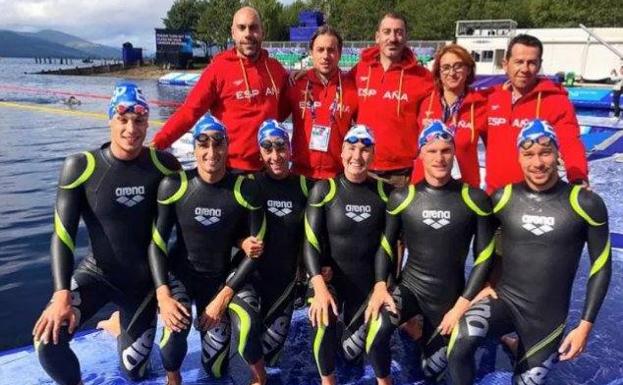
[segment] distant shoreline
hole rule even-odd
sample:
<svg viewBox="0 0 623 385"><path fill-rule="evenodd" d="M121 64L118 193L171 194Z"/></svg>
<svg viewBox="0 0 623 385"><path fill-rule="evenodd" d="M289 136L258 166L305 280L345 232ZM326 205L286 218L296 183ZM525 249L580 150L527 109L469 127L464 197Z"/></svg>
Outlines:
<svg viewBox="0 0 623 385"><path fill-rule="evenodd" d="M45 69L35 72L27 72L28 74L45 75L80 76L117 77L121 77L131 79L158 79L163 76L172 72L195 73L202 73L203 67L190 70L176 70L172 68L167 69L149 62L139 66L136 65L124 67L122 63L102 64L98 64L91 66L82 66L59 68L51 68Z"/></svg>
<svg viewBox="0 0 623 385"><path fill-rule="evenodd" d="M133 67L120 70L112 72L92 74L87 76L110 77L122 77L132 79L158 79L163 76L169 73L175 71L173 70L162 69L159 65L148 64L143 66L137 67ZM186 70L182 72L190 73L201 73L202 69L198 69L194 70Z"/></svg>

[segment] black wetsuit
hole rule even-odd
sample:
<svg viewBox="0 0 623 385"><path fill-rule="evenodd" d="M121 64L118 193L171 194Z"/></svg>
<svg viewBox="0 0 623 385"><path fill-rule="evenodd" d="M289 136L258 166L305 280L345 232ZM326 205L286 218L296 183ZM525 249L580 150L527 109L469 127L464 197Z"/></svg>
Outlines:
<svg viewBox="0 0 623 385"><path fill-rule="evenodd" d="M151 237L151 230L157 209L156 198L158 186L165 174L171 174L180 167L178 161L169 154L145 148L135 160L126 161L115 159L107 143L99 149L70 156L64 162L60 177L55 211L54 232L51 243L51 259L55 291L69 289L72 293L72 305L79 324L83 324L108 302L114 302L120 309L121 334L118 338L118 350L122 370L132 379L143 377L153 342L156 317L156 303L148 263L147 250ZM36 343L39 359L46 372L59 384L76 385L80 380L79 362L69 346L70 335L65 325L61 330L59 345ZM81 216L86 224L93 254L85 257L74 272L74 253L76 232Z"/></svg>
<svg viewBox="0 0 623 385"><path fill-rule="evenodd" d="M304 261L311 278L321 273L321 266L330 266L333 271L333 277L328 286L343 316L344 330L341 340L341 350L348 361L358 360L364 351L365 335L364 312L374 281L374 262L375 254L378 249L385 221L385 207L390 186L380 181L368 181L361 183L352 183L342 175L336 178L317 182L311 191L305 215L305 229L306 239L303 250ZM334 371L337 340L336 329L336 319L330 311L329 326L317 325L313 345L313 353L321 375L331 375Z"/></svg>
<svg viewBox="0 0 623 385"><path fill-rule="evenodd" d="M239 335L257 329L257 316L259 305L253 293L251 302L243 304L247 290L243 288L246 278L256 267L257 259L244 256L234 274L229 275L233 269L231 252L237 241L251 235L263 238L266 228L266 219L264 215L255 182L241 175L236 176L228 173L217 183L207 183L199 177L197 170L193 169L164 179L158 191L158 216L149 250L150 263L156 288L162 285L168 285L174 298L190 310L193 300L199 316L225 284L241 295L240 302L232 301L230 308L234 313L234 335L238 337L240 354L246 359L259 348L245 344L246 337L240 339ZM229 322L225 316L219 325L207 332L201 331L202 347L202 363L207 373L220 377L226 363L230 336ZM168 371L178 371L186 354L189 327L177 333L165 327L160 344L161 355L164 368ZM167 250L167 241L174 225L177 230L177 240L169 253Z"/></svg>
<svg viewBox="0 0 623 385"><path fill-rule="evenodd" d="M390 338L396 327L416 315L421 314L424 320L422 340L423 358L421 362L426 375L435 378L444 372L447 363L446 354L447 339L436 332L436 328L461 295L470 300L478 293L487 276L494 247L490 202L485 192L453 180L441 187L433 187L424 182L396 190L391 194L388 204L384 236L376 258L376 282L386 281L390 271L394 271L395 247L398 236L402 233L409 252L406 264L401 274L401 278L392 293L398 312L397 316L382 308L379 318L371 322L366 345L366 349L377 377L384 378L390 374ZM465 287L465 261L472 239L475 262L467 287Z"/></svg>
<svg viewBox="0 0 623 385"><path fill-rule="evenodd" d="M473 305L465 314L453 332L448 350L450 378L455 385L472 384L474 379L474 352L486 337L494 337L514 331L519 335L519 345L513 384L543 385L547 374L558 358L558 348L562 340L569 307L572 286L584 244L588 245L589 255L592 263L582 319L590 322L594 321L607 291L611 275L611 253L606 206L599 196L580 187L559 182L545 192L534 192L523 183L509 185L495 193L492 198L495 216L502 226L503 244L503 260L500 280L496 288L499 299L487 298Z"/></svg>
<svg viewBox="0 0 623 385"><path fill-rule="evenodd" d="M273 179L265 173L258 173L253 176L257 182L262 203L266 210L267 224L263 255L259 258L258 269L254 275L253 284L260 298L263 329L260 335L248 337L251 339L257 339L261 342L264 359L268 365L274 366L287 338L295 300L295 285L304 236L303 221L308 192L311 184L304 176L291 175L281 180Z"/></svg>

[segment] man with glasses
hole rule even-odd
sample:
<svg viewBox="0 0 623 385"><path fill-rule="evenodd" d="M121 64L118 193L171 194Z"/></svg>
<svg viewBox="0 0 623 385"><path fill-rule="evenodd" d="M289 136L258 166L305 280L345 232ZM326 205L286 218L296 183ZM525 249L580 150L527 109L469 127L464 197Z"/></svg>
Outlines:
<svg viewBox="0 0 623 385"><path fill-rule="evenodd" d="M338 344L337 325L338 317L341 313L344 326L338 349L348 362L360 360L364 349L365 337L364 308L374 282L374 257L379 245L385 219L385 206L390 186L378 180L374 181L368 179L368 168L374 157L375 140L370 129L362 125L355 125L345 134L341 155L344 174L337 177L317 182L311 191L305 214L305 232L306 238L303 249L303 257L311 282L309 317L314 330L313 353L324 385L335 384L335 357ZM333 273L326 283L321 273L321 266L331 266Z"/></svg>
<svg viewBox="0 0 623 385"><path fill-rule="evenodd" d="M496 297L487 297L472 305L466 312L453 331L448 352L450 381L456 385L473 384L475 373L474 353L487 337L497 337L514 331L518 334L519 342L512 384L544 384L548 373L556 362L577 358L584 350L592 327L608 289L612 268L607 209L599 196L577 185L571 185L560 180L557 170L560 142L553 127L543 120L533 120L524 125L515 142L519 153L518 160L524 178L523 182L508 185L492 194L493 215L502 227L504 261ZM580 257L586 243L591 263L584 306L579 324L563 338L568 315L572 288Z"/></svg>
<svg viewBox="0 0 623 385"><path fill-rule="evenodd" d="M187 97L184 103L168 120L154 138L153 142L156 147L162 149L169 146L191 128L199 118L209 111L226 125L228 129L229 148L228 165L230 169L247 172L260 170L261 165L258 149L255 142L256 129L266 119L279 117L278 109L285 90L287 73L278 61L269 57L268 52L261 48L264 32L259 13L254 8L246 6L240 9L234 15L231 28L231 34L235 47L219 54L206 69Z"/></svg>
<svg viewBox="0 0 623 385"><path fill-rule="evenodd" d="M225 311L230 307L235 347L251 366L257 383L262 383L265 373L256 371L253 348L239 335L257 329L257 303L245 299L254 297L251 289L244 285L246 277L255 269L258 257L263 251L263 239L266 229L266 221L255 183L242 175L234 176L226 170L228 150L228 137L224 124L207 114L194 125L193 132L197 168L164 178L158 190L158 215L149 249L149 260L164 328L160 346L162 361L169 385L181 384L180 367L188 349L186 339L191 326L191 304L195 303L198 319L194 326L200 331L202 344L202 363L207 373L220 377L226 364L229 349L229 324ZM231 260L231 251L237 244L246 254L238 264ZM177 232L176 242L169 251L167 241L174 226ZM232 299L237 291L239 296Z"/></svg>
<svg viewBox="0 0 623 385"><path fill-rule="evenodd" d="M293 172L316 180L334 177L342 171L340 155L342 140L357 113L357 91L352 77L342 73L338 65L340 60L342 49L342 36L333 28L325 24L317 29L310 41L310 55L313 67L299 76L294 85L287 90L287 114L292 113L293 131L292 145L293 165Z"/></svg>
<svg viewBox="0 0 623 385"><path fill-rule="evenodd" d="M358 106L357 123L366 125L373 130L376 140L375 159L370 168L372 176L388 182L397 187L404 186L409 182L413 160L417 154L417 141L418 129L417 116L422 101L431 91L433 87L432 77L429 71L418 63L417 59L407 44L407 21L402 15L395 13L387 13L380 19L375 36L376 46L361 51L361 60L350 72L356 83L358 94Z"/></svg>
<svg viewBox="0 0 623 385"><path fill-rule="evenodd" d="M117 338L120 367L124 374L133 380L142 379L146 374L156 326L156 306L147 255L152 226L157 210L156 196L159 184L165 175L174 173L181 166L173 156L143 146L148 126L149 106L140 89L133 83L121 83L116 86L108 109L111 141L98 148L67 157L64 162L60 177L54 216L54 232L51 242L51 258L54 292L51 301L35 325L33 332L35 345L40 363L53 380L62 385L82 384L78 359L70 347L69 342L78 327L87 321L109 302L115 303L120 309L120 333ZM84 258L74 271L74 256L76 235L81 217L85 223L89 236L92 254Z"/></svg>
<svg viewBox="0 0 623 385"><path fill-rule="evenodd" d="M490 219L491 211L489 199L483 191L453 179L451 174L455 152L454 135L442 121L434 120L425 127L419 137L420 158L424 169L424 180L417 184L395 190L391 193L387 206L385 230L376 258L375 269L376 283L365 314L366 322L371 320L366 344L366 349L376 375L378 384L390 384L391 351L390 340L396 327L416 315L423 315L423 334L421 340L422 358L421 363L425 375L432 380L439 380L445 371L447 363L446 353L449 334L482 286L490 269L493 250L493 227ZM390 294L387 283L390 272L395 270L396 241L403 234L410 254L398 283ZM465 262L472 240L475 263L466 286L465 284Z"/></svg>
<svg viewBox="0 0 623 385"><path fill-rule="evenodd" d="M510 41L503 64L508 80L505 84L494 87L488 98L488 118L486 158L486 189L489 194L507 184L521 181L523 177L517 159L515 140L519 132L526 122L536 118L546 120L553 126L560 141L560 151L569 182L588 186L587 162L584 147L579 136L579 128L574 109L564 88L548 79L537 76L541 69L543 48L542 43L535 37L523 34L515 37Z"/></svg>

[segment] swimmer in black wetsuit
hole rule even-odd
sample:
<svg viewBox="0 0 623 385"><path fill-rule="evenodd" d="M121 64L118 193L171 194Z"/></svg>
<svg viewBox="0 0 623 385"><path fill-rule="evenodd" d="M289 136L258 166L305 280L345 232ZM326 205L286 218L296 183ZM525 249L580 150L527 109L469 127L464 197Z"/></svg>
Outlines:
<svg viewBox="0 0 623 385"><path fill-rule="evenodd" d="M395 328L403 322L418 314L423 315L422 364L425 375L432 379L439 379L444 372L447 362L446 355L447 335L482 286L490 267L490 258L493 252L493 228L490 218L491 210L489 200L484 192L452 179L451 174L454 152L453 135L441 121L433 121L421 133L419 142L420 152L419 156L424 165L425 181L393 191L389 198L384 235L377 256L375 270L376 284L366 312L366 321L372 320L366 342L366 349L379 384L391 384L390 371L391 356L390 349L390 339ZM396 252L396 241L402 233L410 253L400 279L390 295L387 286L387 279L393 268ZM465 261L473 237L475 265L465 288Z"/></svg>
<svg viewBox="0 0 623 385"><path fill-rule="evenodd" d="M611 251L606 208L599 195L560 180L557 173L558 143L554 132L547 122L536 120L527 123L518 136L519 160L525 178L524 182L507 186L495 192L492 198L493 213L502 226L503 244L503 261L500 280L496 287L497 297L486 297L469 308L453 331L448 352L450 381L455 385L468 385L473 383L475 373L474 352L486 337L495 337L514 331L518 334L519 342L512 384L542 385L556 361L576 358L585 348L588 336L607 291L611 275ZM587 294L580 324L563 338L573 282L583 247L586 242L592 265L588 280Z"/></svg>
<svg viewBox="0 0 623 385"><path fill-rule="evenodd" d="M256 296L243 287L246 278L255 268L258 256L262 253L266 221L255 182L242 175L236 176L226 171L228 139L223 124L207 114L194 125L193 132L197 168L163 179L158 192L158 214L149 251L149 260L156 288L159 309L165 326L159 346L169 385L181 384L180 368L187 351L187 337L190 328L191 304L195 303L199 318L196 324L202 338L202 363L207 373L220 377L228 356L229 340L229 321L225 313L228 307L233 311L234 335L239 336L237 345L239 353L252 364L250 357L255 357L254 347L245 343L246 335L258 328L255 314L260 304L255 300L243 301ZM233 273L231 252L242 238L240 247L246 254ZM169 251L166 243L174 226L177 230L177 241ZM231 301L237 291L242 302Z"/></svg>
<svg viewBox="0 0 623 385"><path fill-rule="evenodd" d="M311 190L305 215L305 239L303 255L313 288L310 299L309 317L315 330L313 345L313 353L324 385L335 384L334 368L337 340L336 323L339 312L343 314L344 330L339 348L349 362L358 360L364 351L365 327L363 316L367 298L374 284L374 257L379 245L385 219L385 206L390 187L383 182L367 180L367 171L374 154L374 139L369 129L362 125L355 125L345 136L341 155L344 167L344 174L332 179L317 182ZM329 283L324 281L320 271L323 266L331 266L333 273Z"/></svg>
<svg viewBox="0 0 623 385"><path fill-rule="evenodd" d="M261 352L267 365L275 366L287 337L294 306L295 284L303 241L303 219L310 183L305 177L292 174L289 168L291 156L288 133L276 120L267 120L261 126L257 135L261 158L264 165L264 171L253 175L259 187L262 204L266 209L267 225L264 251L258 265L258 269L252 280L261 304L260 314L263 325L259 335L250 335L248 343L261 344Z"/></svg>
<svg viewBox="0 0 623 385"><path fill-rule="evenodd" d="M50 303L37 322L33 331L36 348L40 362L48 374L60 385L74 385L82 383L78 359L69 347L69 341L77 328L90 318L108 302L114 302L120 309L121 333L117 339L120 364L124 373L133 380L143 377L153 342L156 317L156 305L147 258L147 250L151 237L151 230L157 209L156 198L158 186L163 177L179 169L179 163L171 155L143 147L148 123L148 106L140 90L130 82L117 85L109 109L111 141L100 148L67 157L62 169L58 188L51 248L52 271L55 291ZM76 232L81 216L85 222L93 252L74 269L74 253Z"/></svg>

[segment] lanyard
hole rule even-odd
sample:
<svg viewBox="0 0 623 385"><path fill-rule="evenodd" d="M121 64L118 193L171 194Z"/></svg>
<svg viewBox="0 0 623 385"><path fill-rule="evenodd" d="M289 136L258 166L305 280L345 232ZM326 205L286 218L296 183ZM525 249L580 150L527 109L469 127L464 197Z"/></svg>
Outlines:
<svg viewBox="0 0 623 385"><path fill-rule="evenodd" d="M331 104L329 107L329 115L331 124L335 123L335 112L339 110L340 118L342 117L343 103L343 94L342 85L341 74L342 73L338 72L338 85L336 89L335 95ZM311 114L312 120L312 125L316 118L316 106L314 101L311 87L311 83L308 78L306 83L304 97L304 105L301 112L301 118L304 119L305 115L306 109L309 109Z"/></svg>

